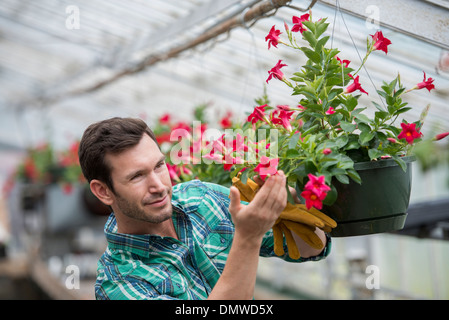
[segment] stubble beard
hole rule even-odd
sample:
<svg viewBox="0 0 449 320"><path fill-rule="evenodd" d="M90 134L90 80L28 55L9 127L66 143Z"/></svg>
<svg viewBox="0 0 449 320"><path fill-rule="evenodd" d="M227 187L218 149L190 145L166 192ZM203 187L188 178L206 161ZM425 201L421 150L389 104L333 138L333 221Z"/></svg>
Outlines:
<svg viewBox="0 0 449 320"><path fill-rule="evenodd" d="M151 223L156 224L164 222L172 217L172 207L170 202L162 208L155 208L149 212L145 211L145 203L151 202L147 200L142 201L144 202L139 207L139 203L132 202L123 197L116 193L116 203L119 210L126 216L137 220ZM159 194L161 195L156 195L156 198L162 198L164 194ZM170 196L170 192L168 190L165 196Z"/></svg>

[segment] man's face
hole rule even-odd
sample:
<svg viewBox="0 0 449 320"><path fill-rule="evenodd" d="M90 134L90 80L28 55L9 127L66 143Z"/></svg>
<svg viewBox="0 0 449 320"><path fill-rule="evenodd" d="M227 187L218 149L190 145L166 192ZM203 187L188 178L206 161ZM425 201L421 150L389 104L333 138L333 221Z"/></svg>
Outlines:
<svg viewBox="0 0 449 320"><path fill-rule="evenodd" d="M160 223L170 218L172 214L171 195L172 197L172 186L168 170L165 163L165 157L160 151L155 142L145 133L139 143L135 146L119 154L115 155L107 154L106 159L111 167L111 176L114 188L114 203L111 205L116 215L121 214L132 219L128 219L135 223L141 221L153 223Z"/></svg>

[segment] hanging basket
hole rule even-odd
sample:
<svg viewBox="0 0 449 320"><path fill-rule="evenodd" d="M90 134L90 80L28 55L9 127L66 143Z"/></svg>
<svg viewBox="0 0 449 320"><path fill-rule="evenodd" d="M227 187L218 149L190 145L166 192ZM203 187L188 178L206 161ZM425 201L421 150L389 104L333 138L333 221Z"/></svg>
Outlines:
<svg viewBox="0 0 449 320"><path fill-rule="evenodd" d="M411 190L411 181L412 177L411 164L415 159L411 157L403 157L407 167L405 172L393 159L356 163L354 167L361 177L362 185L358 184L351 180L349 184L342 184L335 180L334 184L338 192L338 198L332 206L324 206L323 211L337 222L337 227L331 231L331 237L344 237L365 235L399 230L403 228L406 220Z"/></svg>

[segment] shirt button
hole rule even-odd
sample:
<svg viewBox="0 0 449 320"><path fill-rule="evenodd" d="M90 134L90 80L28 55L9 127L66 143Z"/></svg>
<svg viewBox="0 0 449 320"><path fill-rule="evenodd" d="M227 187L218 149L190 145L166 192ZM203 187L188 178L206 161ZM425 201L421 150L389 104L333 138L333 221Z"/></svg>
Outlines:
<svg viewBox="0 0 449 320"><path fill-rule="evenodd" d="M174 249L175 249L179 246L177 244L173 244L172 247Z"/></svg>
<svg viewBox="0 0 449 320"><path fill-rule="evenodd" d="M225 239L223 238L220 239L220 240L222 244L225 243Z"/></svg>

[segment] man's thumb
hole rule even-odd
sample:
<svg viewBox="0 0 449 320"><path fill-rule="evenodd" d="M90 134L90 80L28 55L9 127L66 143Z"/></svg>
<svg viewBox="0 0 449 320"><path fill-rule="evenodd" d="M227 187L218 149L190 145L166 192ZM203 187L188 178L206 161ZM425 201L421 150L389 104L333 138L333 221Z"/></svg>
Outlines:
<svg viewBox="0 0 449 320"><path fill-rule="evenodd" d="M230 205L229 207L230 211L237 210L238 210L241 204L240 201L240 193L238 189L236 187L232 186L230 188L230 196L229 194L230 200Z"/></svg>

